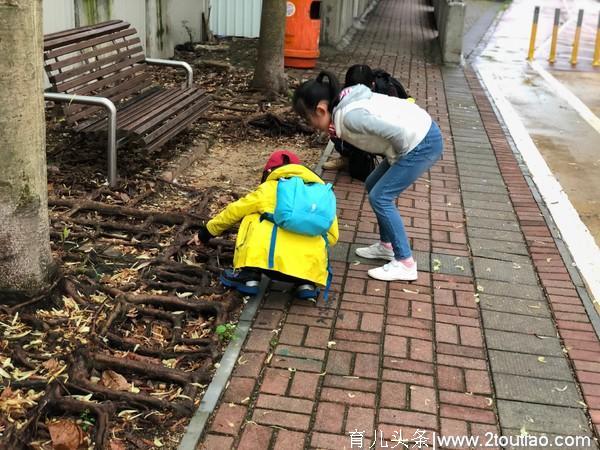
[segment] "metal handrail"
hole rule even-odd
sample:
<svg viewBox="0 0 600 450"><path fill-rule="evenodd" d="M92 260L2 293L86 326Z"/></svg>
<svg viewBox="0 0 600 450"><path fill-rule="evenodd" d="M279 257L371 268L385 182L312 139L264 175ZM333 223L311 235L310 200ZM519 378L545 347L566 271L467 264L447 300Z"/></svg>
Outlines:
<svg viewBox="0 0 600 450"><path fill-rule="evenodd" d="M187 73L187 80L186 87L188 88L192 87L193 79L193 70L191 66L187 63L182 61L168 60L164 59L146 58L145 61L146 63L154 65L160 65L177 67L181 67L185 69Z"/></svg>
<svg viewBox="0 0 600 450"><path fill-rule="evenodd" d="M84 96L73 94L69 94L48 92L44 92L44 99L49 101L75 103L101 106L107 109L108 115L108 144L107 148L108 156L108 180L111 188L116 187L117 179L117 111L113 102L109 99L104 97Z"/></svg>

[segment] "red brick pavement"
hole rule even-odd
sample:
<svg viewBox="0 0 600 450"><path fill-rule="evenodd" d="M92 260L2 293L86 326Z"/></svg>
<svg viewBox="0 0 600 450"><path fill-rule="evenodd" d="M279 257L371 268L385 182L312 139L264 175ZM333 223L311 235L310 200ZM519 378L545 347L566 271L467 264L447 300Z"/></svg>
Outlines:
<svg viewBox="0 0 600 450"><path fill-rule="evenodd" d="M489 431L500 433L473 278L420 272L418 281L412 284L378 282L367 277L368 266L351 262L334 262L333 299L316 307L294 300L290 306L271 297L262 306L223 399L198 448L217 449L227 448L284 449L320 448L337 449L350 448L350 431L365 431L367 446L382 433L388 441L397 430L410 439L417 429L452 435L483 435ZM398 200L414 250L470 257L445 95L434 32L430 25L430 11L425 0L402 1L381 0L365 31L360 31L345 53L320 61L320 65L342 74L350 63L365 63L386 69L405 82L411 95L430 112L446 136L444 158ZM595 356L600 347L556 248L487 100L471 74L470 82L538 270L555 312L562 312L558 327L568 347L595 424L600 423L600 367ZM376 220L365 196L363 185L342 174L326 172L323 178L335 182L339 210L341 243L368 244L377 239Z"/></svg>

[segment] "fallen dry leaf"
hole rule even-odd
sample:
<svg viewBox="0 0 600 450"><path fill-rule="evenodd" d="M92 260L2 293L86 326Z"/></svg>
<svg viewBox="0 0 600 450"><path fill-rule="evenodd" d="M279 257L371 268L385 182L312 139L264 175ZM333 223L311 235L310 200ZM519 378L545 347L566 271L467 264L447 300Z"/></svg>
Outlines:
<svg viewBox="0 0 600 450"><path fill-rule="evenodd" d="M126 378L119 374L111 370L107 370L102 373L101 382L102 385L108 388L119 391L127 391L130 389L130 385Z"/></svg>
<svg viewBox="0 0 600 450"><path fill-rule="evenodd" d="M84 443L85 434L81 428L74 422L70 420L59 420L47 424L51 439L53 450L77 450Z"/></svg>
<svg viewBox="0 0 600 450"><path fill-rule="evenodd" d="M13 389L12 391L11 387L7 387L1 392L0 393L0 400L4 399L9 398L13 395Z"/></svg>
<svg viewBox="0 0 600 450"><path fill-rule="evenodd" d="M40 365L44 368L49 372L52 372L59 368L60 366L59 362L55 359L51 358Z"/></svg>

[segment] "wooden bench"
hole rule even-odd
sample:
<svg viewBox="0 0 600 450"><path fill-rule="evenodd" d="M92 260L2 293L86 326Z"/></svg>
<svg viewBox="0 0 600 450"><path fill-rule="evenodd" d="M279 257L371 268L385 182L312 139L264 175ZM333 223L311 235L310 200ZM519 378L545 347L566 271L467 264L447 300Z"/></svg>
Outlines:
<svg viewBox="0 0 600 450"><path fill-rule="evenodd" d="M124 143L133 141L150 150L159 147L185 129L209 108L209 97L204 90L192 86L192 70L189 64L177 61L146 58L135 28L120 19L94 25L72 29L44 36L44 66L52 87L44 94L46 100L62 103L66 119L78 133L108 133L108 175L110 186L115 187L117 179L117 148ZM163 87L153 85L151 73L147 70L148 64L167 65L182 68L187 71L186 85L179 87Z"/></svg>

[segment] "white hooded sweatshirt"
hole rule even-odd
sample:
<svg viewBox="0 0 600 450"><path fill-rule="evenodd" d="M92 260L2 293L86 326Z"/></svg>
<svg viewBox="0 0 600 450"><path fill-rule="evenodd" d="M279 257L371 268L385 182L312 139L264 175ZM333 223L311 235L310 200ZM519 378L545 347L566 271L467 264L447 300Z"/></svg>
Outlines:
<svg viewBox="0 0 600 450"><path fill-rule="evenodd" d="M365 151L376 154L385 155L390 165L411 151L424 139L432 124L432 119L426 111L417 105L405 99L374 93L367 87L363 85L356 85L343 91L341 102L333 109L333 119L336 135L341 139Z"/></svg>

